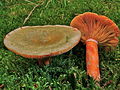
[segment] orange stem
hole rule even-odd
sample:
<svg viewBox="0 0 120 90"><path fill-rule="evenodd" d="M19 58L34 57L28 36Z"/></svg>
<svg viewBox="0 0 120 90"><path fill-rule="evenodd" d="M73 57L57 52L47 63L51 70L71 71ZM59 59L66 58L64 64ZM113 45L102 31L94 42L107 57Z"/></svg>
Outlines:
<svg viewBox="0 0 120 90"><path fill-rule="evenodd" d="M87 70L87 74L92 77L94 78L92 79L99 81L100 79L100 75L99 66L99 62L98 49L97 43L93 41L87 41L86 44L86 62Z"/></svg>
<svg viewBox="0 0 120 90"><path fill-rule="evenodd" d="M47 58L47 59L43 61L45 65L49 65L50 63L50 58Z"/></svg>
<svg viewBox="0 0 120 90"><path fill-rule="evenodd" d="M43 66L43 62L42 59L38 59L37 63L38 63L39 66Z"/></svg>
<svg viewBox="0 0 120 90"><path fill-rule="evenodd" d="M37 64L41 66L45 65L49 65L50 63L50 58L45 58L41 59L38 59L37 63L39 63Z"/></svg>

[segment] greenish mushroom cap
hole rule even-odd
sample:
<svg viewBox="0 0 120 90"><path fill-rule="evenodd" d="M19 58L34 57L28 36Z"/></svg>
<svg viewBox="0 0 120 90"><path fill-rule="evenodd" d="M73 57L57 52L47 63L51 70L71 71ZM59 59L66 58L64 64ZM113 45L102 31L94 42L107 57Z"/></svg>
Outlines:
<svg viewBox="0 0 120 90"><path fill-rule="evenodd" d="M43 26L27 26L16 29L7 34L4 40L4 43L7 48L15 53L20 55L24 57L33 58L42 58L48 56L52 56L61 54L66 52L73 48L79 41L81 36L81 35L80 31L76 29L69 26L61 25L47 25Z"/></svg>

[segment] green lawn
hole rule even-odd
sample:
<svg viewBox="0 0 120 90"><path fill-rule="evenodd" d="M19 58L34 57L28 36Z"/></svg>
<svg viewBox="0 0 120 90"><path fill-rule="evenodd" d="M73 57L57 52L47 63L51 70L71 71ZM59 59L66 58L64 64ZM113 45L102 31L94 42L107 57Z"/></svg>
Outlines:
<svg viewBox="0 0 120 90"><path fill-rule="evenodd" d="M53 57L50 65L40 67L36 63L37 60L24 58L20 56L13 53L6 48L5 47L3 43L4 36L11 31L17 28L22 26L26 26L31 25L29 26L38 25L54 25L58 24L63 25L69 25L71 21L77 14L87 12L92 12L100 14L105 15L111 19L120 27L120 0L0 0L0 89L7 90L120 90L120 43L119 45L116 50L115 50L111 52L105 52L104 47L100 47L99 50L101 74L101 81L95 85L95 81L91 78L86 75L85 56L85 47L86 46L81 43L75 47L70 51L64 54L57 56ZM35 8L31 15L28 19L23 25L23 23L25 19L29 14L30 12L36 5L40 5L39 6Z"/></svg>

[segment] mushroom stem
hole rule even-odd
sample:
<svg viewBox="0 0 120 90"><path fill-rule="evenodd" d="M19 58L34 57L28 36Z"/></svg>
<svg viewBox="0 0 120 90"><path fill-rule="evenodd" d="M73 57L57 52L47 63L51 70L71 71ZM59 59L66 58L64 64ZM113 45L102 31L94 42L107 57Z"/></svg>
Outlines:
<svg viewBox="0 0 120 90"><path fill-rule="evenodd" d="M91 77L93 77L93 79L99 81L100 80L100 76L99 65L99 61L98 50L98 46L96 42L92 41L86 41L86 60L87 74Z"/></svg>
<svg viewBox="0 0 120 90"><path fill-rule="evenodd" d="M49 65L50 63L50 58L45 58L41 59L38 59L37 63L39 63L37 64L41 66L45 65Z"/></svg>
<svg viewBox="0 0 120 90"><path fill-rule="evenodd" d="M50 63L50 58L45 58L47 59L43 60L44 64L45 65L49 65Z"/></svg>
<svg viewBox="0 0 120 90"><path fill-rule="evenodd" d="M38 65L42 66L43 64L43 63L42 59L38 59L37 62Z"/></svg>

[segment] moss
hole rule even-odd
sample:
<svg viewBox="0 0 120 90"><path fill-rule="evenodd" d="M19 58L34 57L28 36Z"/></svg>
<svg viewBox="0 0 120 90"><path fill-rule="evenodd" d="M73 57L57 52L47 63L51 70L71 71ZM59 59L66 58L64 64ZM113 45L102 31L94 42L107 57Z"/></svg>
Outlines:
<svg viewBox="0 0 120 90"><path fill-rule="evenodd" d="M35 5L36 4L40 4L40 6L36 8L25 24L24 26L29 25L44 25L53 24L51 25L60 24L69 25L71 21L76 14L87 12L94 12L100 14L105 15L112 19L119 27L120 25L120 4L119 0L41 0L41 2L38 1L40 0L1 0L0 3L0 84L4 84L4 89L12 89L10 90L19 89L30 89L43 90L53 88L51 89L58 90L70 90L74 89L79 90L100 90L98 89L105 90L110 89L114 90L118 90L120 87L120 83L119 79L120 75L119 69L120 71L120 64L118 59L120 58L120 44L114 52L111 52L105 53L102 47L99 49L100 61L101 75L101 79L100 86L96 85L94 81L86 75L86 73L85 68L86 70L85 61L85 46L81 44L78 45L70 51L62 55L54 57L52 61L51 65L49 65L42 67L37 66L36 61L37 60L31 59L27 59L14 54L5 48L3 44L3 39L6 34L14 29L19 27L23 25L24 20ZM107 83L107 82L111 81L111 83Z"/></svg>

